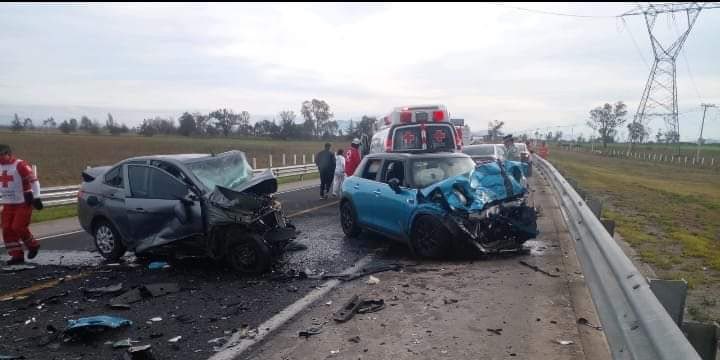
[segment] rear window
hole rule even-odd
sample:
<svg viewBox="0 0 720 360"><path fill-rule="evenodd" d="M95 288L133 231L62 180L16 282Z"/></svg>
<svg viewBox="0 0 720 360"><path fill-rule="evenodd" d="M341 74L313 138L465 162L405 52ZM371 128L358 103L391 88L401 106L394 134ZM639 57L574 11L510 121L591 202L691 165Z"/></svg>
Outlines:
<svg viewBox="0 0 720 360"><path fill-rule="evenodd" d="M393 133L393 151L399 152L410 151L428 150L433 151L453 151L455 148L454 134L451 126L446 124L425 124L425 136L427 144L426 149L423 145L423 138L422 125L415 125L405 126L396 128Z"/></svg>
<svg viewBox="0 0 720 360"><path fill-rule="evenodd" d="M487 146L474 146L464 147L463 152L469 155L473 156L477 156L494 155L495 153L495 148L492 144Z"/></svg>

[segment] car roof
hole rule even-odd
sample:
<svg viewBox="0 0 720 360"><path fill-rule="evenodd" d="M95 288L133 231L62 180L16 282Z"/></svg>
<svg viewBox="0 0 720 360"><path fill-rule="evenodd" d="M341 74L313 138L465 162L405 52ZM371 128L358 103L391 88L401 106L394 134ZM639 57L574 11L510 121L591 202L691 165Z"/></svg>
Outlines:
<svg viewBox="0 0 720 360"><path fill-rule="evenodd" d="M399 158L408 159L414 159L437 158L465 158L469 157L468 155L463 153L457 152L436 152L412 153L392 152L387 153L379 153L367 155L366 158L371 159Z"/></svg>
<svg viewBox="0 0 720 360"><path fill-rule="evenodd" d="M211 154L169 154L167 155L154 155L134 157L128 159L125 161L144 160L172 160L180 162L184 162L212 156Z"/></svg>

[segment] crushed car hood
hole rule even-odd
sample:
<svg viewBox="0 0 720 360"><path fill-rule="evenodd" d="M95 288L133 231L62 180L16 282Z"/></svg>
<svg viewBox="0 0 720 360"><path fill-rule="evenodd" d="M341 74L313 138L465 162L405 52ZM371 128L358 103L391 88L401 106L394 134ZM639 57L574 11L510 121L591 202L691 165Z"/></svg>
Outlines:
<svg viewBox="0 0 720 360"><path fill-rule="evenodd" d="M476 167L469 177L461 175L447 179L422 189L419 192L419 196L425 199L431 199L438 191L445 200L447 205L453 210L464 210L470 212L478 212L493 204L517 199L525 195L527 191L521 182L527 171L527 165L519 161L505 161L481 164Z"/></svg>

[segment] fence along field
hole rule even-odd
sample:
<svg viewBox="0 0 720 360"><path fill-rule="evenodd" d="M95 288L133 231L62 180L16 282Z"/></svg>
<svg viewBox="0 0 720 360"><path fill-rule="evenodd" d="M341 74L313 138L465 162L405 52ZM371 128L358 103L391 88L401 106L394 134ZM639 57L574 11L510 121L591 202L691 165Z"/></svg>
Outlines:
<svg viewBox="0 0 720 360"><path fill-rule="evenodd" d="M42 186L77 185L81 180L81 171L88 166L110 165L121 160L135 156L158 154L199 153L217 153L234 149L244 151L250 161L255 156L257 168L268 167L269 155L273 156L273 166L282 166L282 157L285 153L287 165L293 165L293 154L297 154L297 163L302 164L302 155L306 154L306 163L311 163L312 155L323 149L324 141L287 141L257 138L191 138L175 136L159 136L151 137L129 136L89 135L76 134L68 135L54 133L0 132L0 143L10 144L19 157L26 159L37 166ZM332 150L349 147L349 141L334 141Z"/></svg>

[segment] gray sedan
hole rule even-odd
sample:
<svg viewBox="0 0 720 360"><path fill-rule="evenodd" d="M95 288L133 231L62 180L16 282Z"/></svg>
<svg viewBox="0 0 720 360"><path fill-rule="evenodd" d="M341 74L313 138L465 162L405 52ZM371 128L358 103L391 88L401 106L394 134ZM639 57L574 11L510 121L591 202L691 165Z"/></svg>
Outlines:
<svg viewBox="0 0 720 360"><path fill-rule="evenodd" d="M78 210L81 226L94 237L96 247L101 255L110 260L117 260L128 250L141 254L173 254L204 255L212 258L225 260L238 271L255 273L267 270L274 256L280 254L296 235L295 228L287 221L278 202L271 195L277 191L277 180L270 171L255 176L243 152L231 151L221 154L194 154L138 157L125 160L113 166L90 168L82 172L83 180L79 194Z"/></svg>

